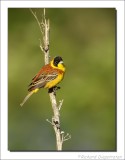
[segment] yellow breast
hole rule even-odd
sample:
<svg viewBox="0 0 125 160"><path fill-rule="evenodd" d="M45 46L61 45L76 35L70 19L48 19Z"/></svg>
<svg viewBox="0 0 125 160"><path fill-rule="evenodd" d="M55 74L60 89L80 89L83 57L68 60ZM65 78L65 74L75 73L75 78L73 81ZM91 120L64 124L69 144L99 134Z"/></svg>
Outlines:
<svg viewBox="0 0 125 160"><path fill-rule="evenodd" d="M64 74L65 73L62 73L58 75L57 78L47 83L44 88L51 88L55 86L60 82L61 82L62 78L63 80Z"/></svg>

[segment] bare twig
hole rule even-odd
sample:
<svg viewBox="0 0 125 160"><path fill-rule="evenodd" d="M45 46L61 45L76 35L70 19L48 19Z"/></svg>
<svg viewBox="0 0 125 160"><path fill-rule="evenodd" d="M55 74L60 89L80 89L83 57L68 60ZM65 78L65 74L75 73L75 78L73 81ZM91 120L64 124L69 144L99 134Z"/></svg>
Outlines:
<svg viewBox="0 0 125 160"><path fill-rule="evenodd" d="M48 119L45 120L50 123L52 125L53 125L51 121Z"/></svg>
<svg viewBox="0 0 125 160"><path fill-rule="evenodd" d="M58 107L58 108L60 111L63 103L63 100L60 100L59 103L60 103Z"/></svg>
<svg viewBox="0 0 125 160"><path fill-rule="evenodd" d="M31 8L30 10L31 12L35 18L39 26L41 33L43 34L41 23L39 21L37 17L36 12L33 12Z"/></svg>
<svg viewBox="0 0 125 160"><path fill-rule="evenodd" d="M63 141L63 142L70 139L71 137L72 136L68 133L64 136Z"/></svg>
<svg viewBox="0 0 125 160"><path fill-rule="evenodd" d="M57 104L55 91L51 91L53 92L49 92L50 101L52 106L53 112L54 116L53 114L52 120L53 121L51 121L47 119L45 120L48 122L53 126L55 132L56 138L56 142L57 150L62 150L62 146L63 142L71 138L71 136L67 133L64 137L64 131L61 131L60 126L60 114L59 112L62 106L63 102L63 100L61 100L59 101L59 105ZM30 10L31 12L35 18L37 22L39 27L42 34L42 37L43 45L40 38L40 47L41 51L45 54L44 55L45 64L48 64L49 62L49 35L50 27L49 20L46 20L46 19L45 15L46 17L45 7L44 9L42 22L40 23L37 17L36 13L33 12L31 8Z"/></svg>
<svg viewBox="0 0 125 160"><path fill-rule="evenodd" d="M45 7L44 10L43 19L41 23L40 22L38 19L37 14L36 16L36 12L33 12L31 8L30 10L31 12L35 18L37 22L39 27L42 34L43 44L42 43L40 38L40 48L41 50L44 54L45 64L48 64L49 62L49 31L50 29L49 20L46 20L45 15Z"/></svg>

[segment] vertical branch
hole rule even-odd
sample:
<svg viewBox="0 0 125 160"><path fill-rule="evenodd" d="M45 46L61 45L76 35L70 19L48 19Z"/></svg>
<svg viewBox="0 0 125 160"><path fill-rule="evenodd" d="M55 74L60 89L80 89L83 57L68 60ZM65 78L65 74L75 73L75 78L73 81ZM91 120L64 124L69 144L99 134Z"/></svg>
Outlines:
<svg viewBox="0 0 125 160"><path fill-rule="evenodd" d="M48 64L49 62L49 35L50 29L49 20L50 19L46 20L45 13L45 9L44 7L43 21L43 25L42 23L43 29L43 46L41 46L42 48L43 53L44 51L44 56L45 64Z"/></svg>
<svg viewBox="0 0 125 160"><path fill-rule="evenodd" d="M31 12L35 18L37 22L41 32L42 36L42 42L40 38L40 48L41 50L44 54L44 60L45 64L48 64L49 62L49 35L50 29L49 20L46 20L45 15L45 7L44 10L42 22L39 22L38 18L35 11L34 13L31 8L30 10ZM43 45L42 43L43 41Z"/></svg>
<svg viewBox="0 0 125 160"><path fill-rule="evenodd" d="M62 142L63 144L60 131L60 122L59 115L60 117L58 106L57 107L56 94L55 96L54 91L53 91L49 93L49 95L53 111L54 116L52 118L52 123L56 136L56 142L57 150L62 150ZM43 25L44 27L43 32L44 30L43 40L44 44L42 45L45 45L41 48L44 48L44 51L45 55L44 53L45 60L45 64L48 64L49 60L49 31L50 29L49 20L46 20L45 13L45 8L44 11L44 25Z"/></svg>
<svg viewBox="0 0 125 160"><path fill-rule="evenodd" d="M54 92L50 93L49 94L51 103L54 115L52 118L52 123L56 136L56 144L57 150L62 150L62 143L63 143L61 135L60 126L60 121L59 117L60 115L59 110L57 104L56 97L54 93Z"/></svg>
<svg viewBox="0 0 125 160"><path fill-rule="evenodd" d="M50 100L52 107L53 113L54 115L52 117L52 121L50 121L47 119L48 122L51 123L54 129L56 137L56 146L57 150L62 150L62 148L63 142L71 138L72 137L68 134L67 133L65 137L64 135L64 131L61 131L60 126L60 111L63 101L63 100L59 102L59 105L57 104L56 95L54 90L49 90L49 94ZM44 7L43 18L43 19L41 23L39 21L37 17L36 13L33 12L31 8L30 10L31 12L34 16L37 21L38 24L41 32L42 34L42 41L41 43L41 39L40 42L40 46L41 50L44 54L44 58L45 64L48 64L49 62L49 56L50 58L49 51L49 39L50 35L49 37L50 27L49 20L46 20L46 16L45 9ZM42 45L42 42L44 42L43 43Z"/></svg>

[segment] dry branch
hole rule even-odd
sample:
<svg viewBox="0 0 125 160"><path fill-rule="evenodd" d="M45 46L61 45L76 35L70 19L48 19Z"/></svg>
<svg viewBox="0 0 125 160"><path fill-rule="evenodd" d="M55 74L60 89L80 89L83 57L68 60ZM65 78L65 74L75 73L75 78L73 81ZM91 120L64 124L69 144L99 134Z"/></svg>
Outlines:
<svg viewBox="0 0 125 160"><path fill-rule="evenodd" d="M48 92L49 94L51 105L52 105L53 113L54 114L52 118L52 121L47 120L53 127L55 132L56 138L56 144L57 150L62 150L62 148L63 142L71 138L71 137L72 136L67 133L65 136L64 133L65 135L64 131L61 131L60 126L60 110L62 106L63 102L63 100L59 101L59 106L57 103L56 96L55 92L57 91L53 90L50 93L50 91ZM50 58L49 51L49 37L50 27L49 20L46 20L45 13L46 15L45 10L46 9L44 9L42 22L39 21L37 16L35 12L32 11L32 9L30 9L31 12L35 18L37 22L41 32L42 36L42 42L40 39L40 47L41 51L45 54L44 55L45 64L48 64L49 62L49 56Z"/></svg>

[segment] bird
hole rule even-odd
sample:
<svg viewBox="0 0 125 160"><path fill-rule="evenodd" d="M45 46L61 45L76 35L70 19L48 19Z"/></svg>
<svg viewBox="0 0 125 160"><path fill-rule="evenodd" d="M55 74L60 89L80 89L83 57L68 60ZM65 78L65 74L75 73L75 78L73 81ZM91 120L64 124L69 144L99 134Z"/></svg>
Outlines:
<svg viewBox="0 0 125 160"><path fill-rule="evenodd" d="M53 91L54 86L56 89L56 85L62 81L63 80L66 68L63 62L63 61L62 57L58 56L57 56L51 60L49 64L44 65L40 70L34 77L28 87L28 93L21 104L20 103L21 108L27 100L28 100L31 95L39 91L39 89L44 88L46 88ZM59 88L61 87L57 87L57 89Z"/></svg>

